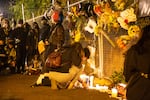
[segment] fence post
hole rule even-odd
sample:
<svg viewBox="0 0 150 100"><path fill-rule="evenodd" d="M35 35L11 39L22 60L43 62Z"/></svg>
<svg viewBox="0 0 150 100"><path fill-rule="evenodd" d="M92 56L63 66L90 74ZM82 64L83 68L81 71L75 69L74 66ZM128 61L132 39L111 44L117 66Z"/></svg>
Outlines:
<svg viewBox="0 0 150 100"><path fill-rule="evenodd" d="M24 9L24 5L22 3L22 10L23 22L25 22L25 18Z"/></svg>

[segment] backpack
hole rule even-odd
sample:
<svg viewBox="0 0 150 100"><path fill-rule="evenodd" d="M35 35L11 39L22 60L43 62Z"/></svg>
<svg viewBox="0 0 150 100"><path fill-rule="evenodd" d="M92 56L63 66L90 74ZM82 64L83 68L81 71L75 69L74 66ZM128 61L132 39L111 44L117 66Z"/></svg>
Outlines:
<svg viewBox="0 0 150 100"><path fill-rule="evenodd" d="M54 50L53 52L49 54L46 60L45 65L47 67L49 67L56 68L61 66L62 55L61 51L57 50L57 51Z"/></svg>

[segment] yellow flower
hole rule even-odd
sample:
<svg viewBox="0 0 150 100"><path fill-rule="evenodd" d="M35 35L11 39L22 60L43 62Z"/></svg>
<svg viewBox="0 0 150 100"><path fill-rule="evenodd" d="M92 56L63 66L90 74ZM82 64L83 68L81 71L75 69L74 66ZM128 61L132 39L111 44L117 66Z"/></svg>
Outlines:
<svg viewBox="0 0 150 100"><path fill-rule="evenodd" d="M141 30L139 26L137 25L133 25L129 27L128 31L128 35L132 38L136 37L139 38L141 34Z"/></svg>

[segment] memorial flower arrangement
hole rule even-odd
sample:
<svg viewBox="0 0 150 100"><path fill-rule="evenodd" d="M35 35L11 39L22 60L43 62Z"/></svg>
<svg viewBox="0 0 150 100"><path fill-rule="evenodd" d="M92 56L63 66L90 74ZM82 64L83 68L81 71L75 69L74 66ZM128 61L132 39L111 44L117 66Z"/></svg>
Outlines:
<svg viewBox="0 0 150 100"><path fill-rule="evenodd" d="M135 42L137 38L139 38L141 26L140 27L138 23L137 25L138 18L137 17L136 7L132 5L133 6L125 7L127 0L109 0L105 1L102 1L99 3L92 6L91 5L86 8L88 8L92 7L92 9L84 9L83 11L84 6L80 8L76 7L72 7L71 9L72 17L72 22L75 23L74 26L73 30L74 34L73 37L75 42L77 42L84 38L85 38L82 33L85 31L88 31L89 33L93 33L97 36L102 33L103 33L106 38L111 44L114 48L116 43L118 47L122 49L126 49L126 45L128 48L128 44L129 44L135 40ZM118 33L121 35L117 37L116 41L113 41L109 38L108 33ZM121 29L125 30L125 35L120 34L119 31ZM115 11L112 7L112 5L111 4L112 4L115 9ZM85 17L83 20L83 16L85 16ZM113 2L111 3L110 5L110 2L109 1ZM95 17L93 18L90 17ZM134 5L136 5L135 3ZM95 16L96 14L96 18ZM132 33L132 37L131 35ZM121 47L120 45L121 43ZM89 16L90 15L92 16Z"/></svg>

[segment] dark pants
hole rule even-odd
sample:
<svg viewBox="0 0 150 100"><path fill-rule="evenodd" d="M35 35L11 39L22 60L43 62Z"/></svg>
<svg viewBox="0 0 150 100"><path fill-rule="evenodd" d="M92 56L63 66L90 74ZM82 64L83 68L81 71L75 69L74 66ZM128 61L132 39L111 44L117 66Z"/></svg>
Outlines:
<svg viewBox="0 0 150 100"><path fill-rule="evenodd" d="M18 73L26 71L25 70L25 64L26 54L26 50L25 46L18 46L16 49L16 63L17 71Z"/></svg>

